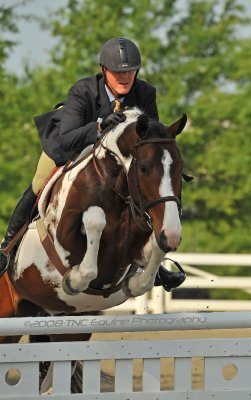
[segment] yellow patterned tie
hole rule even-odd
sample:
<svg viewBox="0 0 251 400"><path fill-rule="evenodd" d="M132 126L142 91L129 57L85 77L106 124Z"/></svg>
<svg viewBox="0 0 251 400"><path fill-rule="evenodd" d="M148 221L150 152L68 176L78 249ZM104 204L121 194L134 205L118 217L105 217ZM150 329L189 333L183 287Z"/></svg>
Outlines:
<svg viewBox="0 0 251 400"><path fill-rule="evenodd" d="M114 102L114 110L112 111L116 112L121 110L121 103L119 99L115 99Z"/></svg>

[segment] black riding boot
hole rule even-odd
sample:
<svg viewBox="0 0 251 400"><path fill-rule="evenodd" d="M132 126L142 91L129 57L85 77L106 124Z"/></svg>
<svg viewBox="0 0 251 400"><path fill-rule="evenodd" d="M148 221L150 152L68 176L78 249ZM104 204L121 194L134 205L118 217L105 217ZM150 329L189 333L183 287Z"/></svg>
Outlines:
<svg viewBox="0 0 251 400"><path fill-rule="evenodd" d="M17 233L22 227L29 219L32 209L36 201L37 196L34 193L31 184L25 191L19 200L10 219L6 234L0 246L0 278L6 270L8 266L10 256L5 254L2 250L8 245ZM11 252L16 249L15 248Z"/></svg>
<svg viewBox="0 0 251 400"><path fill-rule="evenodd" d="M155 280L154 286L163 286L164 289L168 292L175 288L179 286L184 282L186 278L186 274L180 265L176 262L174 262L177 267L178 267L179 271L180 272L173 272L166 269L161 265L160 266L157 274Z"/></svg>

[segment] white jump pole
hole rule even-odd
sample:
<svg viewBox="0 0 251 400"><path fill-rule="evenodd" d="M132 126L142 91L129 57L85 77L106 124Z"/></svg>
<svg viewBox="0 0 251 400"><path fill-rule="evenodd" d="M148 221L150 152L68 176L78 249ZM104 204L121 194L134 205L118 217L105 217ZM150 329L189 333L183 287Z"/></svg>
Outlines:
<svg viewBox="0 0 251 400"><path fill-rule="evenodd" d="M123 316L119 315L113 316L64 316L25 318L0 318L0 336L17 335L34 335L51 334L70 333L74 334L79 333L87 333L128 332L151 331L197 330L222 329L251 328L251 312L224 312L202 313L176 313L145 315L131 315Z"/></svg>

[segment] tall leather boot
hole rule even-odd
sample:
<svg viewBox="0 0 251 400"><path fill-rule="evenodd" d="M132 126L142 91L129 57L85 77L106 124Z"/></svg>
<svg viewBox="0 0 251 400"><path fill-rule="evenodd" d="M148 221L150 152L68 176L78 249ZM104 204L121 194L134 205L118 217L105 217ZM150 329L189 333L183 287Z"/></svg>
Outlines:
<svg viewBox="0 0 251 400"><path fill-rule="evenodd" d="M186 274L185 272L178 262L172 260L174 264L178 267L179 271L177 272L170 271L165 268L161 265L160 266L157 274L155 280L154 286L163 286L164 289L168 292L169 292L178 287L184 282L186 278Z"/></svg>
<svg viewBox="0 0 251 400"><path fill-rule="evenodd" d="M19 200L10 219L6 234L0 246L0 278L6 270L9 263L10 255L5 254L3 251L22 227L29 219L31 214L32 209L35 204L37 197L34 193L32 189L32 185L30 185L25 191ZM9 252L12 253L15 251L15 247Z"/></svg>

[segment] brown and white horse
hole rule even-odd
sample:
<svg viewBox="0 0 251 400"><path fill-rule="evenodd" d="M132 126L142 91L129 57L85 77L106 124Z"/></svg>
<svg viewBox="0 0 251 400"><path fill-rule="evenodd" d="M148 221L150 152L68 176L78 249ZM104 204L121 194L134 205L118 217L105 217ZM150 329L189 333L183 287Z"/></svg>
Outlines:
<svg viewBox="0 0 251 400"><path fill-rule="evenodd" d="M54 266L41 242L37 221L32 222L19 247L13 268L9 272L10 279L21 300L25 299L51 315L88 313L107 309L124 302L131 296L140 296L153 287L156 274L166 252L176 250L180 243L182 230L180 220L183 161L175 138L183 130L187 119L185 115L171 126L165 126L158 122L151 122L137 109L125 110L126 120L104 134L91 152L81 160L59 172L48 200L48 195L41 198L39 206L43 221L43 230L48 233L61 266L61 270ZM44 207L47 200L48 206Z"/></svg>
<svg viewBox="0 0 251 400"><path fill-rule="evenodd" d="M0 317L95 313L123 303L131 296L139 296L152 289L159 266L166 252L177 249L181 240L181 224L180 220L183 161L175 138L183 130L187 119L185 115L171 126L165 126L158 122L151 122L137 109L125 111L126 120L102 135L94 149L72 165L62 168L53 176L54 184L50 191L49 183L42 194L39 204L40 218L31 223L18 249L14 263L0 281L2 285L10 294L11 304L1 307L2 313ZM51 335L50 340L87 340L92 336L87 334L71 335ZM51 384L52 364L41 387L41 393L47 390ZM0 341L19 340L0 337ZM1 304L6 300L1 297Z"/></svg>

